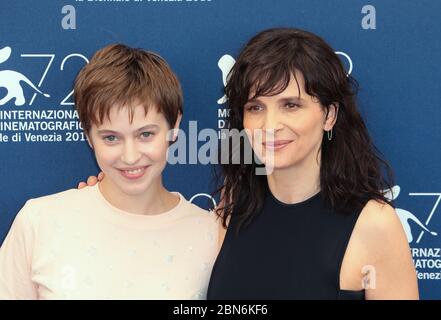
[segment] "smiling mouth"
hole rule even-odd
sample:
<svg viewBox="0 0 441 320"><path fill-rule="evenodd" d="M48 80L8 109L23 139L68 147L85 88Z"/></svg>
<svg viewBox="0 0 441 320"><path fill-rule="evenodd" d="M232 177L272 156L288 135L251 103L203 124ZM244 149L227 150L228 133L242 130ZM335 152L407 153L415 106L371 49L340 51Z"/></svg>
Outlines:
<svg viewBox="0 0 441 320"><path fill-rule="evenodd" d="M144 166L142 167L130 168L118 169L124 177L132 180L134 179L138 179L142 177L145 174L146 170L149 166Z"/></svg>
<svg viewBox="0 0 441 320"><path fill-rule="evenodd" d="M122 170L125 171L127 173L132 174L136 174L141 172L145 169L141 168L137 168L139 169L126 170Z"/></svg>
<svg viewBox="0 0 441 320"><path fill-rule="evenodd" d="M274 150L279 150L283 148L292 142L294 140L278 140L276 141L270 141L264 142L261 144L265 147L263 148Z"/></svg>

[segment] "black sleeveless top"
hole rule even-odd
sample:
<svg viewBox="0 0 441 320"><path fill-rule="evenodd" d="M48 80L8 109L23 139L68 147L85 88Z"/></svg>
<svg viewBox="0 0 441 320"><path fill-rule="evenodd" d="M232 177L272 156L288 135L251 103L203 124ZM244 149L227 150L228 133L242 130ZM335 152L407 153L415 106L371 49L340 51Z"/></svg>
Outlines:
<svg viewBox="0 0 441 320"><path fill-rule="evenodd" d="M212 271L207 295L209 299L364 299L364 290L357 291L341 290L339 285L340 271L343 259L351 234L361 210L351 214L335 212L326 206L320 193L300 203L294 204L284 204L278 200L268 191L261 212L255 216L249 225L240 229L239 234L236 233L236 221L233 213L223 244Z"/></svg>

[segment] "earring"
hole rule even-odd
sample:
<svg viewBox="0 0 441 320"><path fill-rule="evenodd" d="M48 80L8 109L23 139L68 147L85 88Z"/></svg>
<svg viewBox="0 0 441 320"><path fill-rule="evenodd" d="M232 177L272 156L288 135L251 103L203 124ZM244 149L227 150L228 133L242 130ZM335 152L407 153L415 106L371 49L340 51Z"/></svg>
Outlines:
<svg viewBox="0 0 441 320"><path fill-rule="evenodd" d="M327 132L327 136L329 141L333 140L332 139L333 134L332 129L328 131Z"/></svg>

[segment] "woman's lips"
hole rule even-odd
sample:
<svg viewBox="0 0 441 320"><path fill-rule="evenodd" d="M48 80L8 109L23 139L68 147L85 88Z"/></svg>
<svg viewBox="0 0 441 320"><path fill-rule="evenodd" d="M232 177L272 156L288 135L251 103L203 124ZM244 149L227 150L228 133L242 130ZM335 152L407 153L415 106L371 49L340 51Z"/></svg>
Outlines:
<svg viewBox="0 0 441 320"><path fill-rule="evenodd" d="M122 169L118 169L122 175L124 177L131 180L135 180L141 178L145 173L148 166L144 166L142 167L126 168Z"/></svg>
<svg viewBox="0 0 441 320"><path fill-rule="evenodd" d="M262 143L265 149L278 150L282 149L294 140L277 140L275 141L270 141L264 142Z"/></svg>

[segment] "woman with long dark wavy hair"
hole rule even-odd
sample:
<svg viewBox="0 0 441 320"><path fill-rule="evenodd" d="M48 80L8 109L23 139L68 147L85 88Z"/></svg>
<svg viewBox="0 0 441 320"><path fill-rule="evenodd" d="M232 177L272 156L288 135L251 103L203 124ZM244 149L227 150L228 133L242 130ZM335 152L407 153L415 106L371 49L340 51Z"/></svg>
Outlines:
<svg viewBox="0 0 441 320"><path fill-rule="evenodd" d="M211 299L419 299L416 274L406 237L398 217L383 193L393 185L391 170L374 146L356 104L357 82L347 75L338 57L325 41L312 33L296 29L281 28L262 31L245 45L230 73L225 91L228 100L229 114L228 125L231 132L246 132L244 140L227 135L227 144L232 152L221 152L221 171L218 175L220 204L215 210L222 220L221 248L212 272L207 297ZM245 162L248 146L256 157ZM94 185L97 179L90 176L87 185Z"/></svg>
<svg viewBox="0 0 441 320"><path fill-rule="evenodd" d="M258 158L250 163L222 164L220 180L221 205L215 209L227 231L212 273L208 294L208 299L418 299L416 275L406 237L396 213L382 192L392 187L391 171L374 146L356 104L357 82L345 73L342 63L329 45L317 35L297 29L280 28L263 31L252 38L244 47L230 73L225 92L228 99L229 115L229 129L247 130L248 141ZM258 168L267 168L270 161L272 166L265 176L256 174ZM240 140L239 150L246 148L246 141ZM254 133L258 131L263 132L261 140Z"/></svg>

